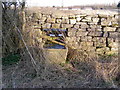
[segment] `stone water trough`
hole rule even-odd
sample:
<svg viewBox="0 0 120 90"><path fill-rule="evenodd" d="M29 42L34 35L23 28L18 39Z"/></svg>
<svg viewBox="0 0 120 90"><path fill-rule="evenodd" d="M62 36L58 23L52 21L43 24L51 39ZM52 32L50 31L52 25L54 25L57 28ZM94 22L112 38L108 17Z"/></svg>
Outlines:
<svg viewBox="0 0 120 90"><path fill-rule="evenodd" d="M44 49L44 54L45 54L47 59L48 59L49 62L54 63L60 64L61 63L65 63L66 61L68 49Z"/></svg>
<svg viewBox="0 0 120 90"><path fill-rule="evenodd" d="M44 54L49 62L52 63L56 63L59 64L67 62L66 61L68 50L68 48L62 45L58 44L55 44L55 42L52 46L48 44L48 46L46 47L44 47ZM56 37L54 34L49 34L49 36L54 37ZM59 37L63 36L62 35L60 32L57 37ZM59 30L61 29L57 29L55 30ZM54 28L53 30L55 31ZM60 35L61 35L62 36L60 36Z"/></svg>

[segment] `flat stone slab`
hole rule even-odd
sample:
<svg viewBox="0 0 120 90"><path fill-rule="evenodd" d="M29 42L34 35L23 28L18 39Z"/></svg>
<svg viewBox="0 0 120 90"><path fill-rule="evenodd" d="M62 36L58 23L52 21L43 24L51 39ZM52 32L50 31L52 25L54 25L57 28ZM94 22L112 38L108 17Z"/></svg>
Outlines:
<svg viewBox="0 0 120 90"><path fill-rule="evenodd" d="M65 63L66 61L68 50L69 49L44 49L44 54L46 57L48 61L48 62L53 63L60 64L61 63Z"/></svg>

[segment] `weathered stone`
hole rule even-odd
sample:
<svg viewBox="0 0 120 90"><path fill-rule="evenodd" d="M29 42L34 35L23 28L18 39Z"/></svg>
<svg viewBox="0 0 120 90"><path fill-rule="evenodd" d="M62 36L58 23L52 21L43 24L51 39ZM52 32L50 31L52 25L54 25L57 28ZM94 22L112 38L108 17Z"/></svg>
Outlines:
<svg viewBox="0 0 120 90"><path fill-rule="evenodd" d="M56 23L61 23L62 21L62 19L56 19Z"/></svg>
<svg viewBox="0 0 120 90"><path fill-rule="evenodd" d="M70 14L69 19L75 19L75 15L71 15Z"/></svg>
<svg viewBox="0 0 120 90"><path fill-rule="evenodd" d="M117 21L112 21L111 24L112 22L112 27L119 27L119 25Z"/></svg>
<svg viewBox="0 0 120 90"><path fill-rule="evenodd" d="M66 43L72 43L76 42L76 37L75 36L73 37L66 37L65 40Z"/></svg>
<svg viewBox="0 0 120 90"><path fill-rule="evenodd" d="M100 37L95 37L93 38L94 44L94 46L97 47L106 47L106 38Z"/></svg>
<svg viewBox="0 0 120 90"><path fill-rule="evenodd" d="M79 29L77 30L79 31L86 31L86 28L81 28Z"/></svg>
<svg viewBox="0 0 120 90"><path fill-rule="evenodd" d="M46 23L42 25L42 28L45 28L43 29L47 28L51 28L51 24L50 23Z"/></svg>
<svg viewBox="0 0 120 90"><path fill-rule="evenodd" d="M88 28L90 27L86 24L88 23L81 22L80 24L80 28Z"/></svg>
<svg viewBox="0 0 120 90"><path fill-rule="evenodd" d="M116 28L112 27L106 27L105 26L104 31L116 31Z"/></svg>
<svg viewBox="0 0 120 90"><path fill-rule="evenodd" d="M70 24L75 24L76 23L76 19L70 19Z"/></svg>
<svg viewBox="0 0 120 90"><path fill-rule="evenodd" d="M98 16L102 18L107 18L109 16L106 14L99 14Z"/></svg>
<svg viewBox="0 0 120 90"><path fill-rule="evenodd" d="M91 22L92 20L91 16L87 16L86 15L85 20L87 20L87 22ZM82 19L82 21L83 21L83 20Z"/></svg>
<svg viewBox="0 0 120 90"><path fill-rule="evenodd" d="M62 23L65 24L69 24L69 19L62 19Z"/></svg>
<svg viewBox="0 0 120 90"><path fill-rule="evenodd" d="M47 21L49 23L55 23L55 18L48 18Z"/></svg>
<svg viewBox="0 0 120 90"><path fill-rule="evenodd" d="M80 42L81 49L84 50L86 50L89 51L93 49L90 47L93 47L93 42Z"/></svg>
<svg viewBox="0 0 120 90"><path fill-rule="evenodd" d="M118 48L118 42L110 42L110 40L108 46L112 48Z"/></svg>
<svg viewBox="0 0 120 90"><path fill-rule="evenodd" d="M34 25L33 28L36 29L41 29L41 25Z"/></svg>
<svg viewBox="0 0 120 90"><path fill-rule="evenodd" d="M83 18L77 17L76 20L78 22Z"/></svg>
<svg viewBox="0 0 120 90"><path fill-rule="evenodd" d="M67 62L66 61L68 49L44 49L44 52L43 52L46 56L48 61L46 62L51 63L52 63L55 64L53 63L59 64Z"/></svg>
<svg viewBox="0 0 120 90"><path fill-rule="evenodd" d="M97 47L106 47L106 42L101 43L103 42L94 42L94 46Z"/></svg>
<svg viewBox="0 0 120 90"><path fill-rule="evenodd" d="M74 25L74 29L75 28L79 29L81 27L78 25Z"/></svg>
<svg viewBox="0 0 120 90"><path fill-rule="evenodd" d="M69 17L67 16L62 16L62 19L69 19Z"/></svg>
<svg viewBox="0 0 120 90"><path fill-rule="evenodd" d="M76 36L87 36L88 32L84 31L78 31L76 34Z"/></svg>
<svg viewBox="0 0 120 90"><path fill-rule="evenodd" d="M72 37L76 35L76 31L78 31L74 28L70 28L69 30L68 28L68 36Z"/></svg>
<svg viewBox="0 0 120 90"><path fill-rule="evenodd" d="M118 51L109 51L104 53L107 55L113 55L118 54Z"/></svg>
<svg viewBox="0 0 120 90"><path fill-rule="evenodd" d="M72 37L75 36L76 33L74 32L68 32L68 36L71 36L69 37L73 36Z"/></svg>
<svg viewBox="0 0 120 90"><path fill-rule="evenodd" d="M92 31L88 33L88 36L102 36L103 32L100 32Z"/></svg>
<svg viewBox="0 0 120 90"><path fill-rule="evenodd" d="M93 46L93 42L81 42L80 44L83 46Z"/></svg>
<svg viewBox="0 0 120 90"><path fill-rule="evenodd" d="M109 36L108 32L104 32L103 37L108 37Z"/></svg>
<svg viewBox="0 0 120 90"><path fill-rule="evenodd" d="M111 51L118 52L118 48L111 48Z"/></svg>
<svg viewBox="0 0 120 90"><path fill-rule="evenodd" d="M62 17L62 15L58 15L60 14L56 15L53 16L52 14L53 19L54 18L61 19Z"/></svg>
<svg viewBox="0 0 120 90"><path fill-rule="evenodd" d="M96 24L99 22L99 18L92 18L93 23Z"/></svg>
<svg viewBox="0 0 120 90"><path fill-rule="evenodd" d="M42 17L41 13L33 13L33 18L36 19L40 19Z"/></svg>
<svg viewBox="0 0 120 90"><path fill-rule="evenodd" d="M110 51L111 50L107 47L103 47L105 48L97 48L96 50L97 54L101 54L102 55L106 52Z"/></svg>
<svg viewBox="0 0 120 90"><path fill-rule="evenodd" d="M104 37L93 37L93 41L98 42L102 42L100 43L105 42L106 42L106 38Z"/></svg>
<svg viewBox="0 0 120 90"><path fill-rule="evenodd" d="M83 41L92 41L92 37L90 36L83 36L85 37L82 36L80 40Z"/></svg>
<svg viewBox="0 0 120 90"><path fill-rule="evenodd" d="M60 28L60 24L52 24L52 28Z"/></svg>
<svg viewBox="0 0 120 90"><path fill-rule="evenodd" d="M112 24L111 19L107 19L103 18L101 20L101 25L104 26L111 26Z"/></svg>
<svg viewBox="0 0 120 90"><path fill-rule="evenodd" d="M71 24L61 24L61 28L70 28L74 26Z"/></svg>
<svg viewBox="0 0 120 90"><path fill-rule="evenodd" d="M101 29L102 28L101 25L90 24L90 28Z"/></svg>
<svg viewBox="0 0 120 90"><path fill-rule="evenodd" d="M86 30L93 32L97 31L96 30L95 28L89 28Z"/></svg>
<svg viewBox="0 0 120 90"><path fill-rule="evenodd" d="M39 20L45 22L45 20L48 18L45 17L43 17Z"/></svg>
<svg viewBox="0 0 120 90"><path fill-rule="evenodd" d="M114 38L118 38L118 32L109 32L109 37Z"/></svg>

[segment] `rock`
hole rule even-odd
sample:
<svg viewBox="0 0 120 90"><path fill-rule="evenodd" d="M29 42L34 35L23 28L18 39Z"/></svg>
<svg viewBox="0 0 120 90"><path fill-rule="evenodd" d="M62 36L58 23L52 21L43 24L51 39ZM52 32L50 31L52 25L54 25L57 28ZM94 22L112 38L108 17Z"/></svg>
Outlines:
<svg viewBox="0 0 120 90"><path fill-rule="evenodd" d="M104 32L103 37L108 37L109 36L108 32Z"/></svg>
<svg viewBox="0 0 120 90"><path fill-rule="evenodd" d="M76 20L78 22L83 18L77 17Z"/></svg>
<svg viewBox="0 0 120 90"><path fill-rule="evenodd" d="M53 18L47 18L47 22L50 23L55 23L55 20L57 19Z"/></svg>
<svg viewBox="0 0 120 90"><path fill-rule="evenodd" d="M90 27L86 24L88 23L81 22L80 24L80 28L88 28Z"/></svg>
<svg viewBox="0 0 120 90"><path fill-rule="evenodd" d="M97 24L99 22L99 18L92 18L92 22L95 24Z"/></svg>
<svg viewBox="0 0 120 90"><path fill-rule="evenodd" d="M102 36L103 34L103 32L92 31L88 33L88 36Z"/></svg>
<svg viewBox="0 0 120 90"><path fill-rule="evenodd" d="M76 19L70 19L70 24L75 24L76 23Z"/></svg>
<svg viewBox="0 0 120 90"><path fill-rule="evenodd" d="M85 19L87 22L91 22L92 20L91 16L86 16ZM83 18L82 22L84 20Z"/></svg>
<svg viewBox="0 0 120 90"><path fill-rule="evenodd" d="M42 16L41 13L33 13L33 18L36 19L41 19Z"/></svg>
<svg viewBox="0 0 120 90"><path fill-rule="evenodd" d="M65 24L69 24L69 19L62 19L62 23Z"/></svg>
<svg viewBox="0 0 120 90"><path fill-rule="evenodd" d="M69 29L68 30L68 36L72 37L76 35L76 33L77 29L71 28Z"/></svg>
<svg viewBox="0 0 120 90"><path fill-rule="evenodd" d="M114 27L106 27L102 30L105 31L116 31L116 28Z"/></svg>
<svg viewBox="0 0 120 90"><path fill-rule="evenodd" d="M111 26L112 24L112 23L111 19L106 18L108 19L102 18L101 21L101 25L104 26Z"/></svg>
<svg viewBox="0 0 120 90"><path fill-rule="evenodd" d="M75 19L75 15L71 15L70 14L69 19Z"/></svg>
<svg viewBox="0 0 120 90"><path fill-rule="evenodd" d="M74 28L79 29L80 27L80 26L76 24L75 26L74 24Z"/></svg>
<svg viewBox="0 0 120 90"><path fill-rule="evenodd" d="M90 36L82 36L80 40L83 42L84 41L92 41L92 37Z"/></svg>
<svg viewBox="0 0 120 90"><path fill-rule="evenodd" d="M56 19L56 23L61 23L62 21L62 19Z"/></svg>
<svg viewBox="0 0 120 90"><path fill-rule="evenodd" d="M70 28L74 26L71 24L61 24L61 28Z"/></svg>
<svg viewBox="0 0 120 90"><path fill-rule="evenodd" d="M44 29L49 28L51 28L51 24L50 23L46 23L42 25L43 30Z"/></svg>
<svg viewBox="0 0 120 90"><path fill-rule="evenodd" d="M102 56L105 52L109 52L111 50L107 47L103 47L105 48L97 48L96 50L97 54L101 54Z"/></svg>
<svg viewBox="0 0 120 90"><path fill-rule="evenodd" d="M88 32L86 31L78 31L76 34L76 36L87 36Z"/></svg>
<svg viewBox="0 0 120 90"><path fill-rule="evenodd" d="M86 28L79 28L81 29L76 29L79 31L86 31Z"/></svg>
<svg viewBox="0 0 120 90"><path fill-rule="evenodd" d="M109 37L114 38L118 38L118 32L109 32Z"/></svg>
<svg viewBox="0 0 120 90"><path fill-rule="evenodd" d="M60 24L52 24L52 28L58 28L59 29L60 28Z"/></svg>
<svg viewBox="0 0 120 90"><path fill-rule="evenodd" d="M118 42L109 42L108 46L112 48L118 48Z"/></svg>

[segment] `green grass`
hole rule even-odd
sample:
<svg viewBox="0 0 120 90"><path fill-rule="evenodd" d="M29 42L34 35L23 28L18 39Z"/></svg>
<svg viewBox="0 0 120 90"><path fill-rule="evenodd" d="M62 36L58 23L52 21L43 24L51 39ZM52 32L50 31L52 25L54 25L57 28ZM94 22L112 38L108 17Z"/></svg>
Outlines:
<svg viewBox="0 0 120 90"><path fill-rule="evenodd" d="M20 55L18 54L10 54L7 56L2 58L2 65L11 65L17 63L20 59Z"/></svg>

